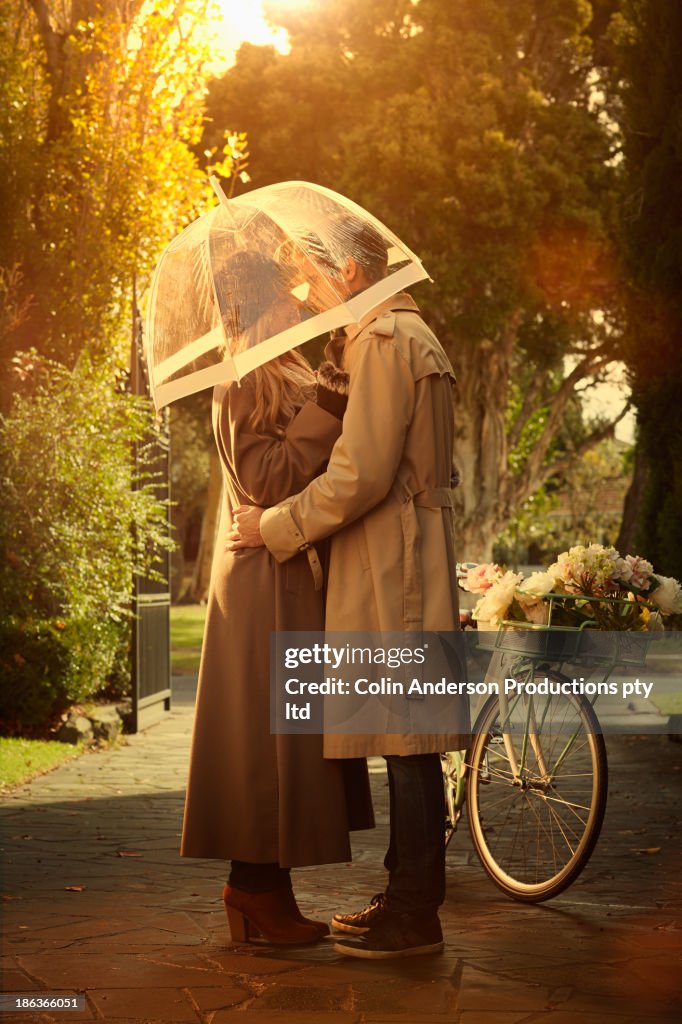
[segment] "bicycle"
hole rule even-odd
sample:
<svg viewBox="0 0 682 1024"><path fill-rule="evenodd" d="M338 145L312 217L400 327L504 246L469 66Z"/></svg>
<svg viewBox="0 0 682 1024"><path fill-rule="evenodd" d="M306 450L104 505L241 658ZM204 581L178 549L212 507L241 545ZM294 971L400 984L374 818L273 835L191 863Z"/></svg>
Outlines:
<svg viewBox="0 0 682 1024"><path fill-rule="evenodd" d="M615 634L601 634L598 644L595 630L580 627L555 627L549 626L503 622L495 633L482 634L478 648L512 658L504 672L519 685L512 697L501 691L488 697L475 720L469 750L442 754L446 812L446 847L456 830L466 804L470 833L475 851L488 876L506 895L521 902L536 903L555 897L575 881L588 862L599 837L607 802L608 772L606 749L592 701L579 693L570 693L571 679L560 670L564 662L575 663L585 656L605 663L604 684L616 664L642 664L646 655L647 635L642 633L618 634L621 642L608 642ZM529 692L540 672L547 695Z"/></svg>

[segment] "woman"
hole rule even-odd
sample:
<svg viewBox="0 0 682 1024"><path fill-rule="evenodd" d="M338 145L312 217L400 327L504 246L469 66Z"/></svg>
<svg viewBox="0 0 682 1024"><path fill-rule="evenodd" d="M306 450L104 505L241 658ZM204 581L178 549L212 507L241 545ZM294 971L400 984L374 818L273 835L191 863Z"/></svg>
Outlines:
<svg viewBox="0 0 682 1024"><path fill-rule="evenodd" d="M264 548L232 552L225 549L234 510L240 504L272 505L298 490L323 470L341 427L345 398L317 382L307 361L294 350L249 373L241 383L216 386L213 398L213 428L222 465L226 498L216 540L199 681L181 850L182 856L230 859L232 869L223 893L233 941L247 941L254 933L281 944L315 942L328 932L327 925L301 916L291 889L289 868L350 860L349 827L366 828L373 825L365 762L323 760L321 736L270 735L269 682L270 633L274 630L324 630L323 592L316 588L306 552L280 566ZM300 314L280 264L254 253L241 252L228 261L215 284L227 333L246 348L295 324ZM347 793L352 793L357 808L354 821L347 807ZM238 293L230 282L246 277L250 285Z"/></svg>

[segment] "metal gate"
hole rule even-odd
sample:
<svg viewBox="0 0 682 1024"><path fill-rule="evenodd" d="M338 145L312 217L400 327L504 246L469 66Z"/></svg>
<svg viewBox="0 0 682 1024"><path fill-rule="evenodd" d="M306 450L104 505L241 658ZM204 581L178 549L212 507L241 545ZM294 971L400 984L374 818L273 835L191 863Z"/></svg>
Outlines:
<svg viewBox="0 0 682 1024"><path fill-rule="evenodd" d="M160 552L157 567L163 579L157 580L136 576L133 584L132 607L133 614L131 671L132 681L132 711L130 727L132 732L137 732L158 720L171 706L170 608L170 550ZM160 440L153 442L150 464L147 444L146 464L154 479L155 492L158 499L167 502L167 528L170 536L170 442L167 411L165 412ZM150 391L142 343L142 324L137 305L134 301L131 359L130 387L133 394L150 396ZM136 444L133 455L136 469L140 464L140 444ZM135 471L133 486L139 486Z"/></svg>

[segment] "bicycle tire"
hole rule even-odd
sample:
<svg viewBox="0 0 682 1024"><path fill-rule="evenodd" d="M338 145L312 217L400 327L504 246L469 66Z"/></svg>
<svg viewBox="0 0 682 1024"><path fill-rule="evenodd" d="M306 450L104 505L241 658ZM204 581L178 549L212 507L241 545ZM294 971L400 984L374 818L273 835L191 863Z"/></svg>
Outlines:
<svg viewBox="0 0 682 1024"><path fill-rule="evenodd" d="M585 804L565 800L554 784L543 793L539 788L524 789L512 781L511 772L499 767L506 757L499 749L492 753L493 745L500 746L500 699L493 695L484 705L474 728L474 739L467 757L467 812L472 843L483 868L498 888L511 898L526 903L542 902L558 895L574 882L589 860L599 836L605 811L608 788L608 767L604 739L599 730L598 719L589 701L577 694L560 698L573 708L583 730L581 745L573 759L574 767L578 754L588 770L573 774L576 780L584 775ZM533 879L533 865L524 863L522 871L514 852L519 830L525 835L524 815L526 810L531 810L526 822L537 828L535 875ZM495 806L483 792L491 785L490 759L496 762L494 783L499 786L498 804L508 798L508 809L501 833L488 809ZM543 841L548 839L552 846L552 863L548 866L540 862L541 831ZM511 833L509 821L513 809L512 825L517 829L517 835L501 843L504 824ZM553 841L555 829L559 834L560 864L557 859ZM565 681L565 677L551 670L546 672L548 679ZM564 820L557 807L566 808L573 817ZM566 834L567 830L574 842L574 850ZM572 778L562 768L563 778Z"/></svg>

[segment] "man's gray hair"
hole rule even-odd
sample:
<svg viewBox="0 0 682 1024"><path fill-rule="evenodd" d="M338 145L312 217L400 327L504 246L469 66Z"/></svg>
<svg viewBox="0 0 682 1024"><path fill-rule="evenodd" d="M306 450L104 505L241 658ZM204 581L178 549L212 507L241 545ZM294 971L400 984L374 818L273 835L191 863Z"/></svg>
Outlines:
<svg viewBox="0 0 682 1024"><path fill-rule="evenodd" d="M369 283L373 283L386 276L388 261L388 243L378 229L371 223L351 214L341 214L334 223L334 237L335 249L342 254L343 258L352 257L362 269Z"/></svg>

